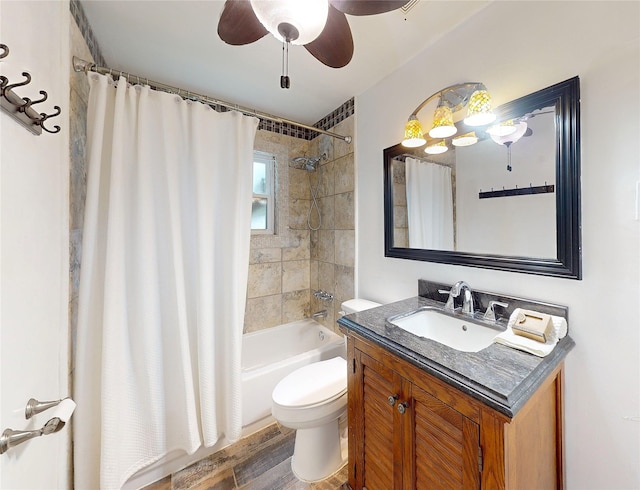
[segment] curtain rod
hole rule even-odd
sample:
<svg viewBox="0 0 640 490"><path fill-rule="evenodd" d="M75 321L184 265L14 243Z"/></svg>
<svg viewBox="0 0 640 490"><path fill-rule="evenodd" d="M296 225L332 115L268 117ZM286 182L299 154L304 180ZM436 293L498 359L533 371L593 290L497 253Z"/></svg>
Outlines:
<svg viewBox="0 0 640 490"><path fill-rule="evenodd" d="M133 77L139 82L143 80L146 84L155 89L178 95L183 98L208 104L213 104L221 106L263 119L273 121L279 123L292 125L330 136L334 138L343 140L348 144L352 142L352 137L338 134L308 125L251 109L210 97L167 85L159 82L152 81L145 77L142 77L118 70L96 65L95 63L83 60L73 55L72 61L75 72L86 72L93 71L102 74L108 74L126 77L130 81Z"/></svg>

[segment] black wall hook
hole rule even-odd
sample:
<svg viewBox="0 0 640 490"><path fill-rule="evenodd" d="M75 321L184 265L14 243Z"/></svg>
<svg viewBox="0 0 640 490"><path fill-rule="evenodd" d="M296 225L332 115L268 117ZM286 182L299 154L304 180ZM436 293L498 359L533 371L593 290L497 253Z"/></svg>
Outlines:
<svg viewBox="0 0 640 490"><path fill-rule="evenodd" d="M8 85L4 88L4 91L7 91L12 90L17 87L26 85L30 83L31 81L31 77L29 73L24 71L21 75L25 77L25 81L12 84Z"/></svg>
<svg viewBox="0 0 640 490"><path fill-rule="evenodd" d="M38 92L42 95L44 96L40 99L31 102L31 105L33 105L41 103L47 100L48 96L48 94L44 91L42 90Z"/></svg>
<svg viewBox="0 0 640 490"><path fill-rule="evenodd" d="M60 126L55 125L54 128L56 130L52 131L50 130L45 127L44 124L45 121L50 118L55 117L61 114L61 110L59 106L53 106L56 111L56 112L52 114L48 114L42 113L40 114L41 118L38 123L46 132L51 133L56 133L60 131L61 130Z"/></svg>
<svg viewBox="0 0 640 490"><path fill-rule="evenodd" d="M39 113L33 109L34 104L39 104L47 100L48 96L47 92L42 90L38 92L42 97L36 100L32 100L27 97L20 97L14 91L15 88L27 85L31 82L31 75L27 72L22 72L22 76L26 78L23 81L10 84L7 77L0 76L0 104L1 108L27 129L36 135L40 135L43 130L49 133L56 133L61 130L60 126L55 125L53 131L44 126L44 122L49 119L60 115L61 111L60 106L54 106L55 113L49 114L43 112ZM5 44L0 44L0 59L5 58L9 53L9 49Z"/></svg>

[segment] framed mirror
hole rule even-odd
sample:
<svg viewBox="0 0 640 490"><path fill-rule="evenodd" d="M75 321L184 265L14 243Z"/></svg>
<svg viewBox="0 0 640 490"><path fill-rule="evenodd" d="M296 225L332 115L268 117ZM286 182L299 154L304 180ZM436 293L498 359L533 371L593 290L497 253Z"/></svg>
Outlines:
<svg viewBox="0 0 640 490"><path fill-rule="evenodd" d="M580 113L579 78L575 77L505 104L496 109L497 122L483 128L468 128L460 121L455 138L438 142L449 150L439 155L426 154L423 148L405 148L400 143L384 150L384 204L385 256L570 278L581 279L580 178ZM496 124L510 134L503 135L495 131Z"/></svg>

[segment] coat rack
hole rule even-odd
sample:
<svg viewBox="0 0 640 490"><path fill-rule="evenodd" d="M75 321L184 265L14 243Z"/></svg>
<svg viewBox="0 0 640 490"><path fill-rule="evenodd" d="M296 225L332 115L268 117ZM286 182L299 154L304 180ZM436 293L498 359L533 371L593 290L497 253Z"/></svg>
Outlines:
<svg viewBox="0 0 640 490"><path fill-rule="evenodd" d="M18 96L14 91L15 88L29 84L31 81L31 75L27 72L23 72L22 75L26 79L21 82L10 84L8 78L0 75L0 101L2 110L11 116L24 127L35 135L40 135L43 130L49 133L57 133L61 130L60 126L55 125L53 130L48 129L44 124L46 120L60 115L61 111L60 106L54 106L55 112L51 114L39 113L33 108L34 105L39 104L47 100L48 96L46 92L42 90L38 93L43 97L37 100L32 100L28 98ZM0 60L7 57L9 53L9 49L5 44L0 44Z"/></svg>
<svg viewBox="0 0 640 490"><path fill-rule="evenodd" d="M555 185L547 185L545 181L545 185L539 186L532 186L520 188L517 187L509 189L496 190L486 191L484 192L480 189L479 195L479 199L514 196L521 195L527 195L547 193L553 193L555 189Z"/></svg>

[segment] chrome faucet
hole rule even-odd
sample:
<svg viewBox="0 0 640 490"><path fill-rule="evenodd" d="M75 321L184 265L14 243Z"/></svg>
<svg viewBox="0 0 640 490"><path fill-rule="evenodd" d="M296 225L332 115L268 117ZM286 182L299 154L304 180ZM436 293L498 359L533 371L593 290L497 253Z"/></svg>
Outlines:
<svg viewBox="0 0 640 490"><path fill-rule="evenodd" d="M323 319L327 317L327 311L328 310L324 309L322 310L321 310L312 314L312 319L323 318Z"/></svg>
<svg viewBox="0 0 640 490"><path fill-rule="evenodd" d="M462 314L470 316L474 316L474 303L471 288L465 281L458 281L453 285L449 291L445 290L439 290L440 293L445 294L449 294L447 301L445 305L445 310L454 311L455 307L454 301L462 292L463 294Z"/></svg>

